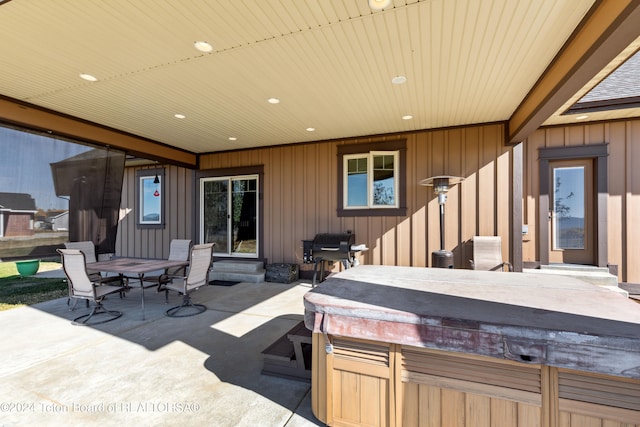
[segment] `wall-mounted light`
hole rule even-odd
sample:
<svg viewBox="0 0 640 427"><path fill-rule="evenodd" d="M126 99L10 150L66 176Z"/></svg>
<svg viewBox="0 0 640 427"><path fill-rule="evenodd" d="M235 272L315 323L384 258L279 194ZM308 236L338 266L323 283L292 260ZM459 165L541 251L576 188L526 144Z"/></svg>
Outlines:
<svg viewBox="0 0 640 427"><path fill-rule="evenodd" d="M440 211L440 250L432 253L432 265L442 267L450 260L451 264L446 266L452 269L453 255L451 252L444 250L444 206L446 202L449 189L453 186L463 181L464 177L446 176L435 176L420 181L418 185L427 186L432 186L434 189L434 193L438 196L438 200Z"/></svg>

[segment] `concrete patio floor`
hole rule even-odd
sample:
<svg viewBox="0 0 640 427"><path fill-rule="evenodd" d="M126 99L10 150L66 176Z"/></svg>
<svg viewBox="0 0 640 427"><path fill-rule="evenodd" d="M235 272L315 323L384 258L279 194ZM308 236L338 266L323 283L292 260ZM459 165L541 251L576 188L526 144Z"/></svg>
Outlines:
<svg viewBox="0 0 640 427"><path fill-rule="evenodd" d="M145 291L145 320L142 320L140 289L134 288L122 300L116 295L109 296L105 303L106 308L124 312L119 319L93 327L71 325L70 320L88 311L81 300L74 311L69 311L65 298L0 312L2 352L0 358L0 426L38 425L43 426L152 426L175 425L202 426L285 426L290 427L323 425L312 415L310 405L310 383L261 374L263 350L303 319L303 296L312 286L308 283L266 283L241 283L231 287L205 286L193 295L194 302L203 303L209 308L205 313L189 318L169 318L164 315L166 309L181 302L181 297L173 294L167 307L163 295L150 288Z"/></svg>

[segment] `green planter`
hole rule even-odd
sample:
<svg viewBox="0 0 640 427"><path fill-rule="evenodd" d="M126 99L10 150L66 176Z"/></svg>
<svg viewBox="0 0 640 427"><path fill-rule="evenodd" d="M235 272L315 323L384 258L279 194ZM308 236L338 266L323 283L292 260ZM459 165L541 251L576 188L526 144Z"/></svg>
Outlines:
<svg viewBox="0 0 640 427"><path fill-rule="evenodd" d="M18 272L21 276L30 276L36 274L39 268L40 262L39 258L34 260L16 261L16 265Z"/></svg>

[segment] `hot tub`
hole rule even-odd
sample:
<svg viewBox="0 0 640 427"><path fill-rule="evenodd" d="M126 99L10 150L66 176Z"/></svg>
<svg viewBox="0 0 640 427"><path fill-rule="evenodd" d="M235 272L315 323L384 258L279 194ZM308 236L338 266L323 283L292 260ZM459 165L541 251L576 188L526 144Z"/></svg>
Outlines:
<svg viewBox="0 0 640 427"><path fill-rule="evenodd" d="M501 420L500 426L547 426L546 420L560 420L557 426L580 425L587 425L585 419L598 425L626 423L637 426L640 416L640 307L620 294L571 277L559 276L549 279L549 275L431 268L362 265L334 275L304 295L305 324L312 332L312 411L317 418L329 425L403 426L421 424L420 420L428 420L429 425L444 427L463 424L464 416L473 417L473 425L489 425L491 420Z"/></svg>

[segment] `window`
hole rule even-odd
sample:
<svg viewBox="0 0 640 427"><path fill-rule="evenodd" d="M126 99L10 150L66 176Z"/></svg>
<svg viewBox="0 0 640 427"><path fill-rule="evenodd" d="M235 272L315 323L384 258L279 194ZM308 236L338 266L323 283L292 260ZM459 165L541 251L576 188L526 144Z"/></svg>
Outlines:
<svg viewBox="0 0 640 427"><path fill-rule="evenodd" d="M405 164L405 141L398 141L368 144L347 145L338 147L339 163L339 177L338 216L402 216L406 214L405 197L405 181L403 172Z"/></svg>
<svg viewBox="0 0 640 427"><path fill-rule="evenodd" d="M138 181L136 189L138 202L137 223L138 228L142 229L147 228L164 228L164 168L148 169L137 171L137 177Z"/></svg>
<svg viewBox="0 0 640 427"><path fill-rule="evenodd" d="M344 209L363 208L397 208L397 166L398 151L393 152L373 152L366 154L344 155L344 168L346 172L345 187Z"/></svg>

